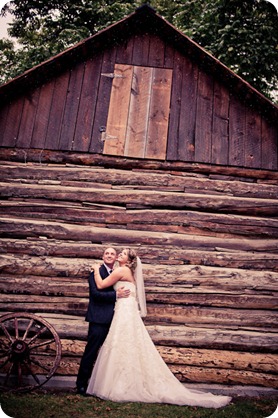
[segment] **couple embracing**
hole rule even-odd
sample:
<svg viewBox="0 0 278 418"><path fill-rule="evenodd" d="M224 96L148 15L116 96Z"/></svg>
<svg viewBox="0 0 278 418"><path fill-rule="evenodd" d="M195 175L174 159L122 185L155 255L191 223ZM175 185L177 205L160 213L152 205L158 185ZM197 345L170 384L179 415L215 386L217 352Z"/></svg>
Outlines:
<svg viewBox="0 0 278 418"><path fill-rule="evenodd" d="M119 402L133 402L164 403L205 407L210 408L219 408L228 404L232 398L225 396L219 396L208 393L186 388L172 373L161 357L150 337L142 319L147 313L142 267L140 259L132 249L126 248L117 256L115 248L109 247L104 250L102 265L94 264L89 280L90 292L90 299L86 319L89 323L88 339L81 362L77 378L77 391L81 394L93 395L103 399ZM116 258L119 266L113 269Z"/></svg>

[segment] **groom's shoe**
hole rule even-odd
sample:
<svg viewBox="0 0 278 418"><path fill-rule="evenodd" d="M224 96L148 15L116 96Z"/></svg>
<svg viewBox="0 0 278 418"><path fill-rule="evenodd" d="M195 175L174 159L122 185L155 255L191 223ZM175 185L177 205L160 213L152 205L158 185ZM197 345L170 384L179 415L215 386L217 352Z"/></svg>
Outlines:
<svg viewBox="0 0 278 418"><path fill-rule="evenodd" d="M86 396L86 389L87 391L86 387L82 387L84 386L80 387L77 387L77 393L83 396Z"/></svg>

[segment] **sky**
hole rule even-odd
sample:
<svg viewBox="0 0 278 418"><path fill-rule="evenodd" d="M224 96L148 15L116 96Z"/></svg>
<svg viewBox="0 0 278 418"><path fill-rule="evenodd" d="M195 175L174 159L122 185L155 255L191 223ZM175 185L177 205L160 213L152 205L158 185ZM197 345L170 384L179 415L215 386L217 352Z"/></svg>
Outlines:
<svg viewBox="0 0 278 418"><path fill-rule="evenodd" d="M2 38L7 37L7 31L8 23L11 22L13 16L9 15L5 17L0 16L0 38ZM3 7L3 3L2 2L1 8Z"/></svg>

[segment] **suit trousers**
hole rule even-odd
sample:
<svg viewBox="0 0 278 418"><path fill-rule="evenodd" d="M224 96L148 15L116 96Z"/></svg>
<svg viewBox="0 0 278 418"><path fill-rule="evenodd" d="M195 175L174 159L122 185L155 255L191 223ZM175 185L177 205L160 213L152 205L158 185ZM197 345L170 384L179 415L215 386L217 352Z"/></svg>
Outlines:
<svg viewBox="0 0 278 418"><path fill-rule="evenodd" d="M76 384L77 388L85 387L83 388L87 389L88 381L91 376L92 370L98 354L100 348L104 342L110 328L110 324L99 324L90 322L89 325L87 342L80 364Z"/></svg>

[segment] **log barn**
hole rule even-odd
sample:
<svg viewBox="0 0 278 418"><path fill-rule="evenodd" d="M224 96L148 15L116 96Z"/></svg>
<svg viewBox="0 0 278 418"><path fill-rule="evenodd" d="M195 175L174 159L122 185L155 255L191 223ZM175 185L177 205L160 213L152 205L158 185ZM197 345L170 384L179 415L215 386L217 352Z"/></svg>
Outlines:
<svg viewBox="0 0 278 418"><path fill-rule="evenodd" d="M1 288L0 314L27 313L41 316L54 327L61 340L62 356L55 375L74 381L85 345L88 325L84 319L88 301L88 277L91 264L101 258L104 247L111 244L119 250L127 246L134 248L142 259L146 290L148 314L144 321L154 343L171 370L182 382L195 385L234 385L277 388L278 230L278 185L277 106L147 6L142 6L125 18L26 72L0 87L0 169L1 175L0 228Z"/></svg>

